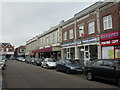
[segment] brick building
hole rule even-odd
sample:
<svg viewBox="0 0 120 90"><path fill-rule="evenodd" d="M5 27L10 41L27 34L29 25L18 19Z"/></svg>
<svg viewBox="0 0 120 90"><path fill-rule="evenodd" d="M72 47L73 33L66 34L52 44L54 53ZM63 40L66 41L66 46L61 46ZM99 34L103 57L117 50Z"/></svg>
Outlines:
<svg viewBox="0 0 120 90"><path fill-rule="evenodd" d="M14 57L19 58L17 57L21 57L25 58L25 56L26 46L22 45L16 48L14 53Z"/></svg>
<svg viewBox="0 0 120 90"><path fill-rule="evenodd" d="M103 58L104 59L120 59L120 19L120 3L118 2L96 2L96 3L83 10L78 13L74 15L74 17L65 22L62 28L62 45L61 43L62 51L62 57L68 59L77 59L84 63L85 64L90 61L98 58L99 59ZM72 38L69 37L73 36L72 37Z"/></svg>
<svg viewBox="0 0 120 90"><path fill-rule="evenodd" d="M101 54L101 58L106 59L120 59L120 3L109 3L109 4L105 6L100 9L100 38Z"/></svg>
<svg viewBox="0 0 120 90"><path fill-rule="evenodd" d="M0 55L1 55L7 58L8 59L12 57L14 57L14 46L13 46L9 43L1 43L0 48Z"/></svg>
<svg viewBox="0 0 120 90"><path fill-rule="evenodd" d="M51 29L36 37L36 39L33 39L27 42L27 48L29 45L29 49L26 49L34 53L35 54L36 53L40 54L37 56L41 56L44 53L48 52L50 56L51 55L52 49L51 47L53 47L57 45L62 48L58 51L60 52L61 50L61 58L76 60L79 60L83 63L81 64L85 64L90 61L96 59L102 59L100 58L107 59L120 59L120 1L116 2L97 2L83 10L73 15L75 16L64 22L56 27L56 26L52 29L51 27ZM43 52L48 48L51 50ZM59 33L55 33L53 36L53 32L57 32ZM36 49L32 49L33 47L38 48ZM55 39L57 42L54 42ZM57 37L59 40L56 39Z"/></svg>

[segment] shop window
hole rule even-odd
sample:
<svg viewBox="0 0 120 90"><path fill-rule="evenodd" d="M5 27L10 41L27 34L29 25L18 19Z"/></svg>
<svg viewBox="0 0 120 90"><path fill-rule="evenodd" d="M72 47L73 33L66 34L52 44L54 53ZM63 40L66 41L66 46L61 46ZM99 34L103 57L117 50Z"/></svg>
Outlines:
<svg viewBox="0 0 120 90"><path fill-rule="evenodd" d="M115 49L115 58L120 58L120 49Z"/></svg>
<svg viewBox="0 0 120 90"><path fill-rule="evenodd" d="M84 52L87 54L85 54L87 59L88 57L89 59L89 53L88 52Z"/></svg>
<svg viewBox="0 0 120 90"><path fill-rule="evenodd" d="M110 46L106 47L102 47L102 58L105 59L114 59L114 46Z"/></svg>
<svg viewBox="0 0 120 90"><path fill-rule="evenodd" d="M110 15L103 17L103 24L104 30L111 29L112 27L112 16Z"/></svg>
<svg viewBox="0 0 120 90"><path fill-rule="evenodd" d="M88 30L89 34L95 33L95 22L93 21L89 23L88 24Z"/></svg>
<svg viewBox="0 0 120 90"><path fill-rule="evenodd" d="M88 46L85 46L85 51L88 51Z"/></svg>
<svg viewBox="0 0 120 90"><path fill-rule="evenodd" d="M67 59L70 59L70 48L67 48Z"/></svg>

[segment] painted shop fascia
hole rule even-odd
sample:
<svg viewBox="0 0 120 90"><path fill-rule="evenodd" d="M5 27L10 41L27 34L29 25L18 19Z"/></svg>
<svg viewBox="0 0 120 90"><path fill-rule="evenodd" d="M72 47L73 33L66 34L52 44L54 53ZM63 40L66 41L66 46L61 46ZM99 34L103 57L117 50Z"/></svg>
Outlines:
<svg viewBox="0 0 120 90"><path fill-rule="evenodd" d="M120 31L114 31L112 32L111 32L103 34L100 35L100 42L102 53L101 55L103 56L101 56L103 60L104 59L120 59Z"/></svg>
<svg viewBox="0 0 120 90"><path fill-rule="evenodd" d="M99 41L98 37L93 37L95 38L84 39L86 40L79 40L81 39L77 40L68 42L65 42L61 43L61 46L62 48L72 46L81 45L81 46L85 44L88 44L89 42L89 44L94 42L98 42Z"/></svg>

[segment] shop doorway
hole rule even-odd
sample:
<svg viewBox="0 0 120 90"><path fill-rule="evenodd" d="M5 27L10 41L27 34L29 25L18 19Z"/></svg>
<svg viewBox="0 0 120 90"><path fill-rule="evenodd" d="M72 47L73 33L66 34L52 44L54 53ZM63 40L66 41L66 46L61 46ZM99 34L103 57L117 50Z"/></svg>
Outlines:
<svg viewBox="0 0 120 90"><path fill-rule="evenodd" d="M90 61L92 61L96 59L98 59L98 46L96 45L90 45L89 47L90 57Z"/></svg>

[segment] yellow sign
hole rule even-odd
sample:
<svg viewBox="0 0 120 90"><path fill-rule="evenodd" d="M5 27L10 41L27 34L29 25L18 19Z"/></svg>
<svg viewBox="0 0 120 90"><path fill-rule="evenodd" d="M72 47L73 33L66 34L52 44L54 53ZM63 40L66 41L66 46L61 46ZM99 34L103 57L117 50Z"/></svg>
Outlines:
<svg viewBox="0 0 120 90"><path fill-rule="evenodd" d="M115 58L120 58L120 49L116 49L115 52Z"/></svg>
<svg viewBox="0 0 120 90"><path fill-rule="evenodd" d="M114 59L114 50L108 50L108 59Z"/></svg>

